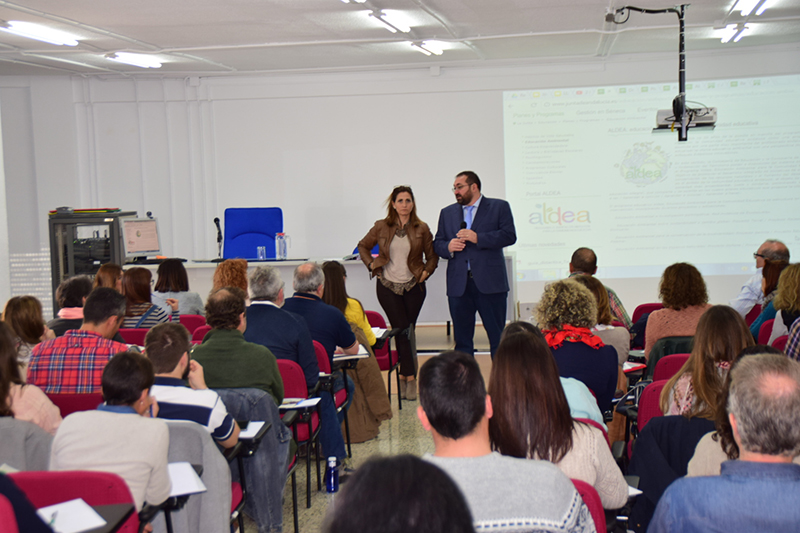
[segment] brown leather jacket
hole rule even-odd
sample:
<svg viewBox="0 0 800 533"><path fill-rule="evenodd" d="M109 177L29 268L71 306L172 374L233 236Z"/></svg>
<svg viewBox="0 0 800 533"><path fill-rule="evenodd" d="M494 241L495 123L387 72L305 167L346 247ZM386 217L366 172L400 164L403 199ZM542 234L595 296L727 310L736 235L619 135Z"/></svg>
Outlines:
<svg viewBox="0 0 800 533"><path fill-rule="evenodd" d="M427 224L420 221L418 225L406 227L410 245L410 250L407 261L408 268L419 282L424 270L430 277L437 267L439 259L433 248L433 236ZM388 225L385 220L377 220L369 232L358 244L358 249L361 259L371 272L371 276L379 274L384 266L389 262L389 246L395 234L396 227ZM370 252L377 242L379 246L379 253L377 257L373 258ZM423 262L423 252L425 257Z"/></svg>

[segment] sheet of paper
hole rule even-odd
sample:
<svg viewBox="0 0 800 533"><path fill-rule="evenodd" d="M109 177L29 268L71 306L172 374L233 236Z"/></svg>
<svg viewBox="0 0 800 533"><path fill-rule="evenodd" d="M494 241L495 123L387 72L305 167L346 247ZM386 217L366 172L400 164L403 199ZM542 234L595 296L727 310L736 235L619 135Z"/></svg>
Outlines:
<svg viewBox="0 0 800 533"><path fill-rule="evenodd" d="M281 409L301 409L316 406L321 400L319 397L304 399L297 402L287 403L285 399L280 406Z"/></svg>
<svg viewBox="0 0 800 533"><path fill-rule="evenodd" d="M388 329L377 327L372 327L371 329L374 334L377 338L380 338L387 330Z"/></svg>
<svg viewBox="0 0 800 533"><path fill-rule="evenodd" d="M37 513L44 522L49 525L57 533L77 533L93 529L104 526L106 522L96 511L83 500L79 498L73 500L37 509Z"/></svg>
<svg viewBox="0 0 800 533"><path fill-rule="evenodd" d="M251 439L255 437L265 423L264 421L249 421L249 422L246 428L240 431L239 439Z"/></svg>
<svg viewBox="0 0 800 533"><path fill-rule="evenodd" d="M172 497L205 492L207 489L198 475L190 463L186 462L168 463L168 469L169 475L172 485L170 496Z"/></svg>
<svg viewBox="0 0 800 533"><path fill-rule="evenodd" d="M636 496L643 493L642 492L642 491L629 485L628 488L628 496L631 497Z"/></svg>
<svg viewBox="0 0 800 533"><path fill-rule="evenodd" d="M636 363L627 361L623 363L623 371L627 372L630 371L646 368L647 365L640 363Z"/></svg>

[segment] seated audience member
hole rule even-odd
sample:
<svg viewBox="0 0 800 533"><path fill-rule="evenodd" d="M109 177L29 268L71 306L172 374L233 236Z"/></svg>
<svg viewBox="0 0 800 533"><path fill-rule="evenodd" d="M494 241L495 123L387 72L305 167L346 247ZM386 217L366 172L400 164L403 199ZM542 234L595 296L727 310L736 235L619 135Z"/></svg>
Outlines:
<svg viewBox="0 0 800 533"><path fill-rule="evenodd" d="M324 291L324 273L318 264L309 262L298 266L294 272L293 287L295 292L294 296L285 300L284 309L302 316L306 321L313 339L321 343L325 347L332 366L333 364L333 355L337 347L341 347L344 354L356 354L358 350L358 343L342 312L332 306L325 303L322 298Z"/></svg>
<svg viewBox="0 0 800 533"><path fill-rule="evenodd" d="M277 268L270 266L257 266L249 277L249 285L251 292L251 304L247 311L247 328L244 334L245 340L265 346L278 358L294 361L303 369L309 392L315 388L319 380L319 368L311 336L305 321L302 317L281 308L284 302L284 286ZM336 455L341 462L346 457L344 441L334 402L330 394L323 391L320 395L320 441L327 455Z"/></svg>
<svg viewBox="0 0 800 533"><path fill-rule="evenodd" d="M789 331L787 343L785 350L787 356L795 360L800 361L800 317L793 324Z"/></svg>
<svg viewBox="0 0 800 533"><path fill-rule="evenodd" d="M789 329L792 325L800 316L800 263L796 263L788 266L782 271L779 277L777 292L775 297L772 302L777 312L773 324L773 328L768 343L770 346L779 336L788 335Z"/></svg>
<svg viewBox="0 0 800 533"><path fill-rule="evenodd" d="M226 259L220 263L215 270L213 277L211 294L222 288L229 287L236 287L242 290L246 295L248 291L248 287L247 274L248 264L245 259Z"/></svg>
<svg viewBox="0 0 800 533"><path fill-rule="evenodd" d="M486 391L480 369L474 358L463 353L450 351L429 359L419 371L420 404L417 413L423 427L432 434L436 452L424 458L448 473L462 491L469 505L476 529L483 531L518 531L535 526L536 531L595 531L594 522L569 478L550 462L507 457L492 451L489 435L489 422L493 414L492 402Z"/></svg>
<svg viewBox="0 0 800 533"><path fill-rule="evenodd" d="M248 327L243 335L246 341L266 346L277 358L294 361L303 369L308 389L313 389L319 380L319 368L310 332L305 321L301 316L282 309L284 302L284 284L277 268L270 266L259 266L254 269L249 278L249 284L251 295L251 304L247 310L247 321Z"/></svg>
<svg viewBox="0 0 800 533"><path fill-rule="evenodd" d="M106 263L101 266L95 275L93 288L101 287L105 287L114 289L121 293L122 291L122 281L123 271L120 266L112 263Z"/></svg>
<svg viewBox="0 0 800 533"><path fill-rule="evenodd" d="M744 318L756 304L762 304L763 294L761 289L762 285L762 270L765 264L766 259L774 261L790 261L790 256L789 251L785 244L778 240L770 239L763 243L753 255L756 261L757 272L743 285L739 294L736 298L730 301L730 305Z"/></svg>
<svg viewBox="0 0 800 533"><path fill-rule="evenodd" d="M206 320L212 329L205 337L202 344L195 346L191 356L202 365L206 382L210 388L255 388L263 390L271 395L278 406L283 401L284 393L283 382L278 369L275 356L264 346L246 341L243 334L247 327L245 301L246 297L241 289L234 287L226 287L210 294L206 304Z"/></svg>
<svg viewBox="0 0 800 533"><path fill-rule="evenodd" d="M712 306L708 303L708 296L705 283L701 274L693 265L686 263L676 263L666 268L661 279L659 291L664 308L650 313L645 331L645 358L648 358L655 342L664 337L683 336L693 336L700 318L707 309Z"/></svg>
<svg viewBox="0 0 800 533"><path fill-rule="evenodd" d="M17 529L4 529L10 525L5 523L0 527L0 531L18 531L28 533L51 533L54 531L39 516L36 509L27 497L23 491L19 489L10 477L3 473L0 473L0 495L6 498L11 505L16 523Z"/></svg>
<svg viewBox="0 0 800 533"><path fill-rule="evenodd" d="M205 427L216 441L224 448L231 448L238 442L239 428L235 421L228 413L218 394L206 386L202 366L190 358L189 351L191 347L190 336L185 327L179 324L165 323L154 327L147 333L145 341L145 354L153 364L156 379L150 393L158 402L159 408L158 418L193 421Z"/></svg>
<svg viewBox="0 0 800 533"><path fill-rule="evenodd" d="M359 345L355 335L341 311L334 307L325 303L322 299L324 292L324 273L318 264L310 262L298 266L295 270L293 278L294 296L285 300L283 309L297 314L304 318L313 339L323 345L328 356L331 368L333 368L333 355L339 346L344 354L357 354ZM342 390L345 386L345 381L341 371L334 371L334 391ZM351 399L355 391L354 382L347 376L347 385L348 395Z"/></svg>
<svg viewBox="0 0 800 533"><path fill-rule="evenodd" d="M2 320L11 327L16 337L17 360L24 370L28 364L32 349L42 341L54 339L55 335L45 324L41 304L37 298L25 295L13 297L7 301L3 313Z"/></svg>
<svg viewBox="0 0 800 533"><path fill-rule="evenodd" d="M124 271L122 279L122 294L126 296L127 303L124 321L121 327L126 328L150 328L158 324L170 321L179 322L179 301L170 297L166 301L173 311L171 315L151 302L151 284L152 274L148 269L141 267L135 267Z"/></svg>
<svg viewBox="0 0 800 533"><path fill-rule="evenodd" d="M22 379L15 349L14 334L6 323L0 321L0 416L12 416L17 419L32 422L51 434L55 433L62 420L59 408L53 404L50 400L37 386L25 383Z"/></svg>
<svg viewBox="0 0 800 533"><path fill-rule="evenodd" d="M247 328L245 294L239 287L226 287L211 293L206 302L206 322L213 328L205 337L202 344L195 346L191 355L202 366L206 383L212 389L243 389L241 394L229 394L219 391L231 413L243 412L259 408L249 389L258 389L270 395L275 404L275 409L262 411L274 418L260 417L255 419L273 423L262 441L255 456L245 463L246 475L252 498L248 497L246 507L247 512L257 523L259 532L280 531L283 523L282 496L286 478L287 460L291 437L291 431L280 422L277 407L283 401L284 387L275 356L264 346L246 341L243 335ZM247 418L250 414L241 414L239 418ZM260 409L264 408L265 401L261 401Z"/></svg>
<svg viewBox="0 0 800 533"><path fill-rule="evenodd" d="M720 475L720 468L722 463L728 460L735 460L739 458L739 448L735 441L727 411L732 370L747 356L767 353L783 355L780 350L766 345L757 345L744 349L732 364L725 381L724 388L717 401L717 409L714 422L716 430L708 433L701 438L696 447L695 452L688 465L687 473L688 477ZM800 456L793 460L800 465Z"/></svg>
<svg viewBox="0 0 800 533"><path fill-rule="evenodd" d="M593 277L597 270L597 258L593 249L585 248L578 248L573 254L569 266L570 278L581 275ZM618 296L611 288L604 286L606 292L612 318L613 321L621 322L627 330L631 329L633 325L632 321ZM606 323L610 325L611 321Z"/></svg>
<svg viewBox="0 0 800 533"><path fill-rule="evenodd" d="M392 418L392 409L378 362L375 358L372 348L367 348L370 357L358 361L353 372L347 376L354 381L355 391L349 411L350 433L351 442L363 442L378 436L381 422ZM345 285L346 275L344 267L336 261L324 262L323 271L325 276L323 301L336 308L344 315L359 343L367 347L377 346L377 340L371 329L362 305L359 301L348 296ZM413 378L406 380L407 399L416 399L416 383Z"/></svg>
<svg viewBox="0 0 800 533"><path fill-rule="evenodd" d="M199 293L189 291L188 275L182 261L178 259L168 259L159 264L157 271L158 276L152 295L152 302L162 308L165 313L171 314L172 308L166 301L170 299L178 300L178 310L181 315L204 315L204 306Z"/></svg>
<svg viewBox="0 0 800 533"><path fill-rule="evenodd" d="M718 397L722 392L725 379L731 364L742 350L755 344L742 317L730 307L723 305L713 306L701 316L695 336L691 355L681 369L667 382L662 391L660 402L662 412L667 415L683 415L688 418L697 417L714 420Z"/></svg>
<svg viewBox="0 0 800 533"><path fill-rule="evenodd" d="M47 327L51 329L57 337L64 335L68 330L80 328L83 322L83 309L86 299L93 289L92 281L89 276L76 276L65 279L56 290L56 299L60 308L58 317L47 323ZM112 339L121 343L125 342L118 331Z"/></svg>
<svg viewBox="0 0 800 533"><path fill-rule="evenodd" d="M592 485L598 493L605 509L620 509L627 501L627 484L611 453L607 440L602 431L590 425L573 420L567 400L559 381L558 368L548 346L542 337L523 331L515 333L504 333L494 358L489 385L489 393L492 399L493 415L489 421L489 432L493 448L506 456L545 460L553 463L571 479L578 479Z"/></svg>
<svg viewBox="0 0 800 533"><path fill-rule="evenodd" d="M589 330L596 324L597 308L594 296L588 289L573 280L560 280L546 286L536 311L537 320L558 364L561 377L572 377L584 383L595 395L599 408L603 412L609 409L615 392L618 375L618 360L616 351L613 347L605 345L603 341Z"/></svg>
<svg viewBox="0 0 800 533"><path fill-rule="evenodd" d="M111 472L123 477L131 492L138 511L146 503L158 505L169 497L171 485L167 467L167 459L169 444L169 431L165 421L152 418L158 413L158 405L149 395L154 379L153 366L145 356L133 352L122 352L114 356L105 367L102 377L102 387L104 402L97 410L76 412L65 418L55 436L51 451L50 470L89 470Z"/></svg>
<svg viewBox="0 0 800 533"><path fill-rule="evenodd" d="M624 328L611 326L612 317L609 305L608 294L601 282L592 276L582 275L577 275L570 278L584 286L592 292L597 304L597 322L595 326L591 328L592 332L603 340L604 344L613 346L617 353L619 366L622 366L625 361L627 361L630 349L631 340L629 331Z"/></svg>
<svg viewBox="0 0 800 533"><path fill-rule="evenodd" d="M757 343L761 327L766 321L775 319L777 312L772 301L777 294L777 289L780 273L790 264L786 261L777 261L765 260L762 272L762 283L761 287L763 296L762 303L762 310L758 317L750 324L750 331Z"/></svg>
<svg viewBox="0 0 800 533"><path fill-rule="evenodd" d="M123 320L125 309L125 297L113 289L101 287L93 290L87 298L84 308L84 317L82 326L76 330L69 330L62 336L55 339L42 342L34 348L28 369L28 382L41 388L45 393L52 394L64 393L69 394L100 392L103 368L112 356L116 353L127 350L127 345L111 340L117 332Z"/></svg>
<svg viewBox="0 0 800 533"><path fill-rule="evenodd" d="M324 302L338 309L345 317L348 322L359 328L366 338L368 346L376 346L377 340L366 317L363 307L360 301L349 296L346 289L346 272L342 264L337 261L326 261L322 266L325 290L322 298Z"/></svg>
<svg viewBox="0 0 800 533"><path fill-rule="evenodd" d="M92 289L92 279L88 276L73 276L62 281L56 291L56 300L59 307L58 316L47 323L47 327L51 329L56 336L62 336L67 330L74 329L79 329L83 321L83 307L85 301Z"/></svg>
<svg viewBox="0 0 800 533"><path fill-rule="evenodd" d="M666 491L659 502L648 532L681 532L688 533L713 530L720 531L796 531L800 520L800 466L791 462L800 452L800 364L781 355L763 354L744 358L733 371L727 408L734 438L739 450L739 460L722 463L720 476L678 479Z"/></svg>
<svg viewBox="0 0 800 533"><path fill-rule="evenodd" d="M603 415L600 411L595 398L587 386L575 378L569 378L559 377L559 381L561 385L567 400L572 418L583 418L592 420L605 427L605 421ZM529 322L523 321L515 321L506 326L501 336L501 341L508 335L519 333L527 333L536 336L546 343L543 335L539 329Z"/></svg>
<svg viewBox="0 0 800 533"><path fill-rule="evenodd" d="M401 455L392 457L369 459L349 480L337 497L335 506L330 506L322 532L327 533L409 533L474 533L470 511L464 496L450 477L437 466L410 455Z"/></svg>

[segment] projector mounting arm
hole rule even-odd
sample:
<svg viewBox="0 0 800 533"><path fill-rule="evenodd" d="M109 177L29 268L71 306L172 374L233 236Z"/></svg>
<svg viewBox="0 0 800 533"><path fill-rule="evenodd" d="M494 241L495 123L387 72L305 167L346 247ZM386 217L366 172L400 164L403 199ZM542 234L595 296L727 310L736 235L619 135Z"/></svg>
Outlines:
<svg viewBox="0 0 800 533"><path fill-rule="evenodd" d="M686 107L685 50L685 9L689 4L682 4L673 8L657 9L649 9L632 6L625 6L617 9L612 13L606 14L606 21L621 24L627 21L630 15L620 22L616 22L616 16L626 11L633 11L649 14L674 13L678 16L679 22L679 95L674 98L673 103L673 111L675 119L679 122L678 137L679 141L686 141L688 137L688 126L690 119L690 115Z"/></svg>

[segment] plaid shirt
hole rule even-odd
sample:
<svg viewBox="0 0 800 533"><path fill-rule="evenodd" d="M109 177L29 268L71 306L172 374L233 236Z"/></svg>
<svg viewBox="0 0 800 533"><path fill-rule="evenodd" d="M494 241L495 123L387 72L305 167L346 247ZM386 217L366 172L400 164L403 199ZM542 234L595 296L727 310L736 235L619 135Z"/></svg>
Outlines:
<svg viewBox="0 0 800 533"><path fill-rule="evenodd" d="M612 315L612 320L618 321L624 324L625 328L630 331L633 324L621 301L613 289L606 286L604 286L608 293L610 310ZM569 275L570 278L579 275L590 275L582 272L574 272Z"/></svg>
<svg viewBox="0 0 800 533"><path fill-rule="evenodd" d="M68 394L101 392L101 378L103 370L110 357L117 353L127 350L127 345L106 339L96 333L83 330L69 330L62 336L55 339L42 342L33 349L28 367L27 382L36 385L46 393Z"/></svg>
<svg viewBox="0 0 800 533"><path fill-rule="evenodd" d="M800 362L800 318L798 318L793 323L789 331L789 336L785 350L786 355L790 358Z"/></svg>

